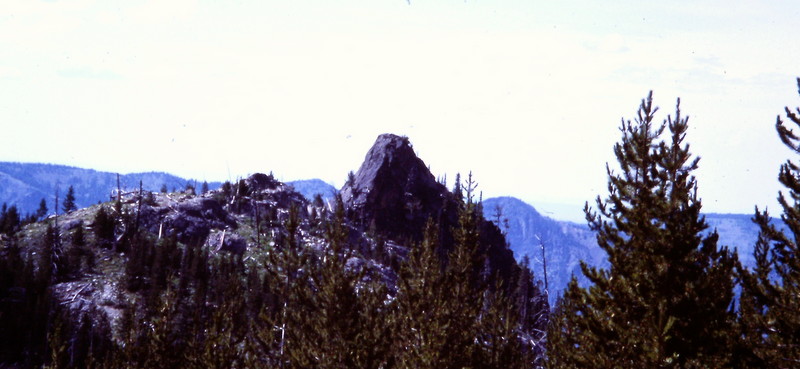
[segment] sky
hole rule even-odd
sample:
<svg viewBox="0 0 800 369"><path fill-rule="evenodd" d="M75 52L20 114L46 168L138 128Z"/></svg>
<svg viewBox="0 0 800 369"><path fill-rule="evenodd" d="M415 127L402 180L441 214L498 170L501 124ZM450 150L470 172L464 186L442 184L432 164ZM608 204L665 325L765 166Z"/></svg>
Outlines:
<svg viewBox="0 0 800 369"><path fill-rule="evenodd" d="M340 188L350 171L356 171L377 136L382 133L406 135L437 178L472 171L485 197L515 196L558 218L580 219L582 203L607 194L606 162L614 168L613 146L620 138L620 119L633 119L641 99L652 89L661 120L674 113L677 98L691 126L686 140L701 159L696 176L706 212L752 213L755 205L777 212L778 166L795 155L780 144L773 126L783 108L800 106L796 77L800 75L800 44L795 39L800 13L798 1L538 1L461 1L350 0L336 1L57 1L5 0L0 15L0 161L55 163L114 172L163 171L198 180L223 181L266 171L283 180L318 178Z"/></svg>

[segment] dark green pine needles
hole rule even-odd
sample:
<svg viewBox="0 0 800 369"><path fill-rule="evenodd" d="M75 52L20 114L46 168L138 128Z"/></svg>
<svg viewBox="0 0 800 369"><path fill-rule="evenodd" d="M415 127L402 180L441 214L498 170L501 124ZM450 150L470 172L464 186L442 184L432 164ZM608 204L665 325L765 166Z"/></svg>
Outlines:
<svg viewBox="0 0 800 369"><path fill-rule="evenodd" d="M597 233L598 245L608 253L609 269L599 269L582 264L582 271L591 283L591 287L581 288L573 277L552 319L549 334L549 366L553 368L600 368L723 367L728 365L735 318L731 308L733 296L735 256L723 247L717 247L717 232L705 232L708 227L700 213L701 202L697 195L697 183L692 173L698 166L699 158L693 158L685 141L689 118L681 116L679 99L675 113L660 124L653 123L657 107L653 106L652 92L642 102L634 122L622 120L622 140L613 147L619 166L619 172L608 169L608 196L604 201L597 197L597 210L585 209L590 228Z"/></svg>
<svg viewBox="0 0 800 369"><path fill-rule="evenodd" d="M782 368L793 368L800 367L800 244L800 168L797 163L788 160L780 167L779 182L788 189L789 197L780 192L778 199L783 211L781 218L788 229L788 235L777 229L766 211L761 212L756 209L754 220L760 227L760 233L755 249L756 267L752 270L742 270L741 324L743 329L744 347L749 349L742 361L749 367ZM779 137L786 146L796 153L800 152L800 137L778 116L776 126ZM785 111L787 118L795 127L800 127L800 108L795 108L794 112L787 107Z"/></svg>

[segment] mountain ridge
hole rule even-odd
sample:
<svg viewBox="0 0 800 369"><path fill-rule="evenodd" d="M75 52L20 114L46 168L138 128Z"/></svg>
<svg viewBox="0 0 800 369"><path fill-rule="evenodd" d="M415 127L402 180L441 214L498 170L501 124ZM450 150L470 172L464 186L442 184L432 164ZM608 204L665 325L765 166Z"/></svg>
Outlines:
<svg viewBox="0 0 800 369"><path fill-rule="evenodd" d="M504 225L496 219L496 206L501 205L503 218L509 218L510 229L505 229L507 241L515 259L520 261L527 255L536 278L544 280L540 245L544 241L549 268L548 280L554 295L562 290L573 274L582 280L579 264L579 260L588 260L590 265L603 266L605 261L604 254L595 243L594 236L585 225L574 221L558 219L542 214L535 206L515 197L503 196L485 199L483 205L485 219L494 221L503 231ZM111 192L116 189L116 173L55 164L35 163L0 162L0 203L5 203L9 206L16 205L21 213L33 213L37 209L42 198L46 199L50 214L54 213L52 201L57 183L62 199L69 185L75 186L76 202L79 208L110 200ZM753 266L752 250L759 229L750 221L751 214L705 213L709 231L717 229L720 236L719 244L736 250L744 266ZM119 175L122 187L129 190L138 188L138 182L142 179L144 190L157 191L163 185L167 185L169 190L183 189L187 183L199 187L196 181L161 172L139 172ZM311 202L317 193L328 203L340 191L319 178L285 182ZM213 190L222 185L218 182L211 182L208 187Z"/></svg>
<svg viewBox="0 0 800 369"><path fill-rule="evenodd" d="M108 201L117 187L117 173L65 165L44 163L0 162L0 204L4 203L8 206L16 206L22 214L33 213L38 209L41 200L45 199L50 214L55 213L53 200L57 189L62 200L69 186L73 186L75 190L76 204L80 209L97 203ZM144 190L155 192L166 186L169 193L184 189L188 184L200 192L203 181L183 178L166 172L149 171L119 174L121 188L126 192L138 189L140 179ZM310 179L285 182L311 201L317 192L326 200L330 200L337 191L334 187L319 179ZM218 189L224 182L213 181L207 182L210 190Z"/></svg>

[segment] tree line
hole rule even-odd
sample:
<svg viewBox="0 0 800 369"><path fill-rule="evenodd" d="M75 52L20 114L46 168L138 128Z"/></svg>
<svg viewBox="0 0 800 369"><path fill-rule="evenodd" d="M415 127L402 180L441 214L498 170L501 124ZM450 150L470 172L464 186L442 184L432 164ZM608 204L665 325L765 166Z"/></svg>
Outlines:
<svg viewBox="0 0 800 369"><path fill-rule="evenodd" d="M267 367L292 368L389 368L448 367L523 368L542 364L548 305L527 267L502 281L491 275L479 228L483 213L474 198L475 185L470 181L458 185L465 193L458 203L460 224L452 231L456 244L448 250L440 246L439 226L430 220L424 239L410 249L397 268L374 262L364 253L375 254L352 242L353 229L345 219L344 206L340 199L328 206L320 198L310 204L312 217L300 217L301 211L293 206L275 236L261 238L248 254L216 252L206 245L180 243L173 237L160 238L136 228L136 213L145 196L133 203L100 204L90 224L79 226L65 236L49 221L37 245L24 245L12 235L5 246L2 269L8 277L0 280L0 291L20 291L18 299L5 299L0 322L0 338L9 350L0 352L2 360L22 366L127 368L182 367L222 368ZM115 303L123 315L113 324L96 304L76 310L58 302L54 290L108 267L109 258L125 253L122 273L102 273L118 286ZM244 180L235 185L225 185L215 198L230 207L243 207L243 194L251 194ZM38 257L31 257L28 247L34 247ZM27 332L27 338L20 341L18 332ZM257 229L260 221L247 225Z"/></svg>
<svg viewBox="0 0 800 369"><path fill-rule="evenodd" d="M642 102L634 120L623 122L620 128L622 138L613 148L620 167L608 170L608 196L596 199L596 207L584 207L589 226L596 233L598 245L607 253L610 267L601 269L582 264L582 271L591 284L583 288L573 279L554 310L548 333L548 368L800 368L800 262L798 244L800 233L800 165L789 159L780 167L778 179L788 192L779 192L778 199L782 209L781 219L790 231L787 235L776 228L767 212L756 209L753 219L760 229L755 251L756 266L752 269L743 267L734 252L719 244L716 230L708 231L708 226L700 212L702 204L697 195L697 182L692 172L698 168L699 158L691 155L687 141L688 118L681 113L679 99L674 112L659 124L655 119L657 108L652 102L652 92ZM795 153L800 152L800 138L794 129L800 128L800 110L786 107L785 119L778 115L776 129L781 142ZM741 288L741 295L736 299L736 288Z"/></svg>

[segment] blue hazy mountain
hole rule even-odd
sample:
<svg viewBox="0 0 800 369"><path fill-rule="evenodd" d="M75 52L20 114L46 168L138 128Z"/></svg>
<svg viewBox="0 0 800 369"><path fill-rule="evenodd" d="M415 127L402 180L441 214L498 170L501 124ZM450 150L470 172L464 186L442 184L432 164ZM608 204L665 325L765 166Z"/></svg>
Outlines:
<svg viewBox="0 0 800 369"><path fill-rule="evenodd" d="M498 222L498 217L501 229L506 232L507 240L518 261L527 256L530 260L530 265L537 279L544 281L543 260L547 261L547 274L551 296L557 296L566 286L573 274L577 276L580 282L585 282L580 269L580 261L584 260L591 266L606 266L606 254L597 244L595 234L584 224L558 220L541 215L533 206L513 197L501 197L483 200L485 218ZM719 233L718 245L725 246L737 251L740 260L745 267L754 266L753 249L759 233L758 226L752 222L750 214L725 214L709 213L704 215L708 226L708 232L715 230ZM782 222L776 219L775 224L780 228L785 228ZM545 251L543 259L542 252L542 244Z"/></svg>
<svg viewBox="0 0 800 369"><path fill-rule="evenodd" d="M500 197L483 200L484 215L487 219L497 222L499 217L500 228L506 233L506 237L515 256L519 261L527 256L536 279L544 281L544 259L547 263L547 280L551 298L558 295L566 286L573 274L583 279L579 264L583 260L592 265L603 265L605 261L605 253L596 245L594 233L589 230L587 226L575 223L555 220L541 215L534 207L514 197ZM544 247L544 256L541 252Z"/></svg>
<svg viewBox="0 0 800 369"><path fill-rule="evenodd" d="M41 199L45 199L50 213L54 212L54 199L57 188L61 201L70 185L74 187L77 207L85 207L110 200L112 193L117 189L117 174L113 173L62 165L31 163L0 162L0 204L15 205L22 214L35 212L38 208ZM120 174L120 185L123 190L138 189L140 180L144 189L150 191L158 191L165 185L170 192L186 189L187 184L194 186L197 191L201 189L202 181L187 179L163 172L143 172L143 173ZM319 179L311 179L287 182L298 192L311 201L317 193L325 200L331 200L338 191L335 187ZM208 182L210 190L220 187L221 182Z"/></svg>
<svg viewBox="0 0 800 369"><path fill-rule="evenodd" d="M45 199L50 213L54 213L54 200L57 189L62 200L69 186L74 186L77 207L84 207L109 200L112 193L117 187L117 174L61 165L29 163L0 162L0 203L5 203L9 206L16 205L20 212L24 214L34 212L39 206L41 199ZM184 189L188 183L200 191L203 182L186 179L162 172L120 174L120 187L124 190L138 189L140 180L145 190L158 191L165 185L169 191ZM217 182L211 182L208 187L213 190L221 185Z"/></svg>
<svg viewBox="0 0 800 369"><path fill-rule="evenodd" d="M295 190L301 194L310 201L318 194L326 201L333 199L338 192L336 188L321 179L309 179L305 180L299 180L287 182L287 184L292 186Z"/></svg>

